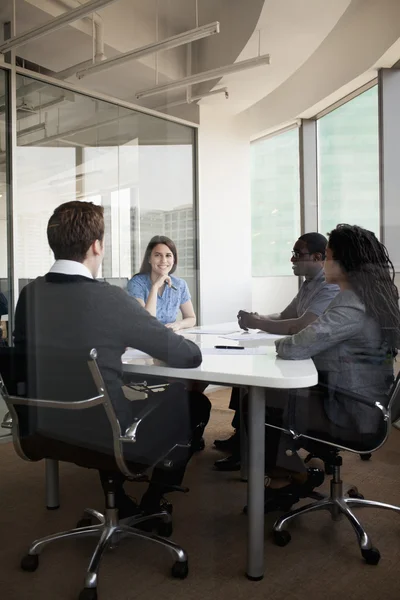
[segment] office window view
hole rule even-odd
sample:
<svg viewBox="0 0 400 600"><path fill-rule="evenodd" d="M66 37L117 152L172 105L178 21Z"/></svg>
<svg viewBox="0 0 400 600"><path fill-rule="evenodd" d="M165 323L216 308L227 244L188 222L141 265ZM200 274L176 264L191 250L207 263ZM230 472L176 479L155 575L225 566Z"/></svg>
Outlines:
<svg viewBox="0 0 400 600"><path fill-rule="evenodd" d="M180 260L177 275L186 278L196 307L195 237L193 175L193 152L194 134L191 128L101 101L17 75L18 122L16 164L18 181L18 193L14 207L16 250L16 280L19 292L28 281L47 271L54 261L46 239L46 223L54 208L65 201L76 200L90 201L104 206L106 226L105 241L105 258L100 276L113 283L125 287L128 279L139 270L145 248L151 237L159 233L171 237L177 245Z"/></svg>
<svg viewBox="0 0 400 600"><path fill-rule="evenodd" d="M251 146L251 208L252 230L252 275L256 277L265 276L280 276L291 275L290 253L293 243L300 233L299 133L297 128L268 138L255 141Z"/></svg>
<svg viewBox="0 0 400 600"><path fill-rule="evenodd" d="M378 88L375 86L318 120L318 170L319 192L319 230L324 234L334 228L338 223L345 222L362 226L373 231L379 236L379 159L378 136Z"/></svg>

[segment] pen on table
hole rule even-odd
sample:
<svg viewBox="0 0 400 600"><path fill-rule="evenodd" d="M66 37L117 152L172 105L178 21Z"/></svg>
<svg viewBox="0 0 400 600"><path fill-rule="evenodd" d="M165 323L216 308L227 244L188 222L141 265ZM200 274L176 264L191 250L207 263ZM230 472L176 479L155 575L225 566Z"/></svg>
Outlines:
<svg viewBox="0 0 400 600"><path fill-rule="evenodd" d="M230 349L239 350L246 349L242 346L232 346L216 345L215 348L218 349Z"/></svg>

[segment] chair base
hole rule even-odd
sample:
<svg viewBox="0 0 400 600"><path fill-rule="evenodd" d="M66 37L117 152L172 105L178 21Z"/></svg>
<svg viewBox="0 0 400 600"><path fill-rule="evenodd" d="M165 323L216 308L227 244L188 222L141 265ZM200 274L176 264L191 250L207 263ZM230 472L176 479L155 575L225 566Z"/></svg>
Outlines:
<svg viewBox="0 0 400 600"><path fill-rule="evenodd" d="M304 514L322 510L328 510L331 514L333 520L338 520L344 515L349 521L355 531L362 556L368 564L378 565L380 557L379 551L373 546L370 538L364 528L351 509L359 507L372 507L390 510L400 513L400 506L397 506L375 501L365 500L353 487L347 492L350 495L346 497L346 491L343 490L343 484L340 478L340 467L334 466L334 474L331 482L330 497L324 497L320 494L316 493L312 496L319 498L316 502L311 503L285 514L278 518L273 527L273 534L275 543L280 546L285 546L290 542L291 538L290 533L285 529L288 524L299 516Z"/></svg>
<svg viewBox="0 0 400 600"><path fill-rule="evenodd" d="M21 561L21 568L26 571L35 571L39 565L39 555L45 546L55 541L67 539L95 536L100 538L90 560L85 578L84 587L78 600L97 600L97 593L98 573L102 557L105 551L116 547L121 538L135 539L139 538L162 546L171 552L176 559L171 571L173 577L184 579L188 574L188 556L182 548L171 541L152 533L135 528L140 523L159 518L166 525L171 525L171 515L166 511L144 516L140 515L124 520L124 524L118 520L118 511L114 508L106 508L104 515L92 509L85 509L85 517L78 522L84 526L47 536L33 542L27 554ZM94 517L100 524L92 525L86 524ZM129 524L125 524L128 520Z"/></svg>

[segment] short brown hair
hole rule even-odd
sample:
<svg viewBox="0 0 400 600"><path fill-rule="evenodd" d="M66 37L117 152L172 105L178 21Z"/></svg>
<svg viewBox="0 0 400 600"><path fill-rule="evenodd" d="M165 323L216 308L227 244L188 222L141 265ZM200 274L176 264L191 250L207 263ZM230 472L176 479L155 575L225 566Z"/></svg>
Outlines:
<svg viewBox="0 0 400 600"><path fill-rule="evenodd" d="M49 220L47 228L47 232L48 242L56 260L62 259L83 262L90 247L97 240L102 241L104 236L104 208L90 202L72 201L63 204L56 208Z"/></svg>
<svg viewBox="0 0 400 600"><path fill-rule="evenodd" d="M160 235L155 235L150 241L147 246L143 260L140 270L139 274L151 273L151 266L149 262L152 251L158 244L163 244L167 246L171 251L174 257L174 264L170 272L171 274L175 272L178 264L178 256L177 249L175 243L171 239L166 236Z"/></svg>

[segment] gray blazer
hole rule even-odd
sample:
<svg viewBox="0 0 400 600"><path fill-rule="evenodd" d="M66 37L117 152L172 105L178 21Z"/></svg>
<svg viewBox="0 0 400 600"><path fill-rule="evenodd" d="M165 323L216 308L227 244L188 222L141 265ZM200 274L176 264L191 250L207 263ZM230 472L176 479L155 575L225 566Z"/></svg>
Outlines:
<svg viewBox="0 0 400 600"><path fill-rule="evenodd" d="M359 395L365 399L380 400L388 390L393 380L393 357L383 340L378 324L366 314L365 306L353 291L345 290L335 297L325 312L314 322L297 334L275 341L278 357L295 360L313 358L319 377L319 384L328 388L325 403L325 410L330 420L338 426L354 429L362 433L375 433L379 417L378 412L358 402L348 394Z"/></svg>

